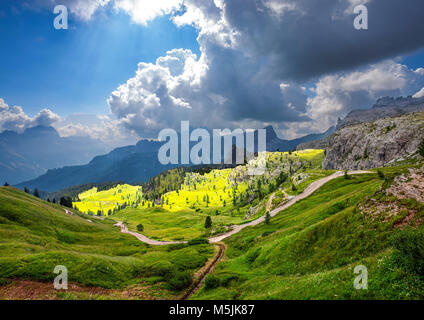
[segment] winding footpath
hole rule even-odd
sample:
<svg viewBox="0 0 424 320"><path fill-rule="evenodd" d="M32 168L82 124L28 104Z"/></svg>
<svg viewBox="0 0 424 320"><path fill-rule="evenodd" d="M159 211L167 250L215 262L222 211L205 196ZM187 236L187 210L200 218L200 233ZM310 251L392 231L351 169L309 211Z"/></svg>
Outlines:
<svg viewBox="0 0 424 320"><path fill-rule="evenodd" d="M141 241L147 244L152 245L159 246L176 244L185 243L187 243L187 241L169 241L171 242L159 241L153 240L141 234L135 232L129 231L127 226L125 226L121 221L117 221L119 222L113 226L121 227L121 232L127 234L131 235L135 237Z"/></svg>
<svg viewBox="0 0 424 320"><path fill-rule="evenodd" d="M277 208L270 212L271 217L272 217L292 206L299 201L304 199L308 197L328 182L337 178L344 176L344 172L339 171L335 173L326 177L313 182L300 194L294 197L287 202L283 205ZM141 234L135 232L129 231L127 226L125 226L120 220L114 225L121 228L121 232L127 234L134 236L146 244L159 246L183 243L187 243L187 241L161 241L153 240ZM225 233L218 236L214 237L208 239L210 243L217 243L232 236L233 235L238 233L245 228L252 226L255 226L265 221L265 217L263 216L246 224L238 225L233 225L231 230ZM372 173L369 171L356 170L358 171L349 171L348 175L355 175L359 174Z"/></svg>
<svg viewBox="0 0 424 320"><path fill-rule="evenodd" d="M219 236L210 238L208 239L210 243L219 246L219 251L218 253L211 263L202 274L194 283L192 287L184 295L181 299L183 300L187 300L200 289L205 279L209 275L224 256L226 247L221 241L228 238L244 229L244 228L257 225L265 221L265 217L263 216L255 220L245 224L232 226L232 230ZM304 192L292 198L283 205L270 212L271 217L272 217L292 206L299 201L305 199L311 195L325 184L330 181L343 176L344 172L341 171L311 183L304 191ZM135 232L129 231L127 227L120 220L115 226L120 227L122 233L128 234L133 236L145 243L152 245L160 246L183 243L187 243L187 241L178 241L170 242L153 240L141 234ZM349 171L349 175L372 173L368 171ZM274 195L274 193L270 198L267 204L267 208L272 202Z"/></svg>

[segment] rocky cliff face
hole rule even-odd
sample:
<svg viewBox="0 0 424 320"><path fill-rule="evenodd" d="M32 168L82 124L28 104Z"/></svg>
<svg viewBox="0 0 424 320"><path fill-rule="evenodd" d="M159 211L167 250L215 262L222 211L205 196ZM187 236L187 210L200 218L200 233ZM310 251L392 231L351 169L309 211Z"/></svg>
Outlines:
<svg viewBox="0 0 424 320"><path fill-rule="evenodd" d="M365 123L343 127L325 141L328 143L327 156L323 164L324 169L335 169L339 170L352 169L364 169L382 167L396 161L415 156L419 145L424 138L424 112L382 119L373 122Z"/></svg>

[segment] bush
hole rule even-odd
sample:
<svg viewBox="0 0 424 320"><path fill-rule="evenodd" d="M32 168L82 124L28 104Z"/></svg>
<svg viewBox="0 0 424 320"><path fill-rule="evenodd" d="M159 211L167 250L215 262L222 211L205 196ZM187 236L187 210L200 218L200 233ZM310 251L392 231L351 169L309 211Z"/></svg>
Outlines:
<svg viewBox="0 0 424 320"><path fill-rule="evenodd" d="M231 281L238 281L239 279L238 275L226 275L228 276L224 276L220 281L220 285L224 287L228 287L230 285Z"/></svg>
<svg viewBox="0 0 424 320"><path fill-rule="evenodd" d="M185 271L180 271L175 274L172 278L168 280L168 282L172 289L178 291L182 290L189 287L192 283L193 279L193 276L192 271L187 270Z"/></svg>
<svg viewBox="0 0 424 320"><path fill-rule="evenodd" d="M273 231L265 231L262 235L262 237L265 237L274 233Z"/></svg>
<svg viewBox="0 0 424 320"><path fill-rule="evenodd" d="M137 229L139 232L143 232L144 230L144 226L142 224L138 224L140 225L137 225Z"/></svg>
<svg viewBox="0 0 424 320"><path fill-rule="evenodd" d="M220 286L220 279L217 277L213 275L210 275L206 278L205 283L205 289L209 290L210 289L214 289Z"/></svg>
<svg viewBox="0 0 424 320"><path fill-rule="evenodd" d="M194 245L205 244L209 244L209 243L208 239L204 238L195 238L197 239L193 239L188 241L188 245Z"/></svg>
<svg viewBox="0 0 424 320"><path fill-rule="evenodd" d="M383 172L384 171L378 170L377 173L378 173L378 177L383 180L385 180L385 176Z"/></svg>
<svg viewBox="0 0 424 320"><path fill-rule="evenodd" d="M396 250L394 254L395 260L400 266L404 267L413 272L419 275L424 276L424 232L421 230L415 230L410 228L406 228L399 231L395 234L391 240L391 243Z"/></svg>

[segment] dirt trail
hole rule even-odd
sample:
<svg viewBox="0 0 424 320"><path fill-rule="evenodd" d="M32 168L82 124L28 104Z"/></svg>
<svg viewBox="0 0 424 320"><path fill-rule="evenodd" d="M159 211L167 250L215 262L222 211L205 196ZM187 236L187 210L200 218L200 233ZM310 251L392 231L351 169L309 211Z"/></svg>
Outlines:
<svg viewBox="0 0 424 320"><path fill-rule="evenodd" d="M345 173L340 171L321 179L311 183L304 191L304 192L296 196L283 205L277 208L270 212L271 217L272 217L295 204L295 203L308 197L328 182L332 180L343 176ZM263 216L249 223L241 225L235 225L232 230L226 233L216 237L208 239L210 243L216 243L221 241L239 232L245 228L248 227L257 225L265 221L265 217ZM369 171L350 171L349 174L359 174L370 173Z"/></svg>
<svg viewBox="0 0 424 320"><path fill-rule="evenodd" d="M217 244L219 247L219 251L216 257L212 263L211 264L199 278L193 288L193 289L190 290L183 296L182 300L186 300L190 299L190 297L200 289L203 283L206 278L214 269L218 263L223 257L225 253L226 247L225 245L220 243L221 244Z"/></svg>
<svg viewBox="0 0 424 320"><path fill-rule="evenodd" d="M224 256L226 247L224 243L218 243L225 239L230 237L247 227L257 225L265 221L265 217L263 216L247 224L233 226L232 230L217 237L209 238L209 242L217 244L220 248L218 254L210 265L199 278L194 285L182 298L182 300L187 300L200 289L207 276L212 272L218 263ZM310 184L304 191L304 192L294 197L283 205L270 212L271 217L290 207L299 201L308 197L320 188L326 183L332 180L340 177L344 175L344 172L337 172L329 176L316 181ZM138 233L130 231L128 229L121 221L114 225L120 227L122 232L136 237L141 241L151 245L166 245L182 243L187 243L186 241L182 242L183 241L168 242L158 241L150 239ZM369 171L352 171L348 174L359 174L370 173ZM272 203L274 193L270 198L267 204L268 209L268 203Z"/></svg>
<svg viewBox="0 0 424 320"><path fill-rule="evenodd" d="M270 197L266 204L266 211L270 211L272 206L272 202L275 197L276 193L275 191Z"/></svg>
<svg viewBox="0 0 424 320"><path fill-rule="evenodd" d="M168 241L170 242L153 240L141 234L135 232L129 231L127 227L120 221L113 226L121 227L121 232L127 234L134 236L141 241L148 244L158 246L175 244L184 243L188 243L185 241Z"/></svg>
<svg viewBox="0 0 424 320"><path fill-rule="evenodd" d="M304 199L308 197L320 188L325 184L330 181L343 176L345 172L339 171L331 175L311 183L304 191L304 192L294 197L287 202L283 205L277 208L270 212L271 217L275 216L282 211L290 207L299 201ZM265 221L265 217L263 216L248 223L240 225L234 225L231 230L225 233L218 236L214 237L208 239L210 243L216 243L220 242L225 239L228 238L244 229L244 228L257 225ZM136 237L141 241L151 245L166 245L183 243L187 243L187 241L172 241L170 242L153 240L141 234L127 230L129 229L121 222L119 221L114 225L121 228L121 232L124 233L129 234ZM355 170L357 171L349 171L349 175L353 175L359 174L372 173L369 171Z"/></svg>

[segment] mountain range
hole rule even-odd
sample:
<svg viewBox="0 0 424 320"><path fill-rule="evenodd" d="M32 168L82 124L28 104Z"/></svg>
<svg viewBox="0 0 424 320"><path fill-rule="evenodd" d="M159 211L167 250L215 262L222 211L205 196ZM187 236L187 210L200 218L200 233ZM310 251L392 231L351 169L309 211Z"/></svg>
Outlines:
<svg viewBox="0 0 424 320"><path fill-rule="evenodd" d="M68 166L58 169L52 169L35 179L17 184L17 187L22 188L26 187L32 190L36 188L43 191L52 192L71 186L89 183L99 183L107 181L124 181L128 183L142 183L147 181L151 178L166 170L176 167L176 165L163 165L159 162L157 153L163 142L152 140L141 140L134 146L129 146L118 148L105 155L94 157L88 164L75 166ZM285 140L278 138L272 126L266 128L267 134L267 151L283 151L294 150L298 144L326 137L334 132L334 128L330 128L327 132L320 134L313 134L293 140ZM192 141L192 146L196 143Z"/></svg>
<svg viewBox="0 0 424 320"><path fill-rule="evenodd" d="M108 150L105 145L99 141L85 137L76 137L62 138L53 127L38 126L26 129L23 133L17 133L13 131L5 131L0 134L0 184L6 183L15 184L27 180L35 178L45 173L49 169L86 163L96 155L104 153Z"/></svg>
<svg viewBox="0 0 424 320"><path fill-rule="evenodd" d="M351 111L343 120L339 119L336 129L338 130L351 125L371 122L388 117L395 117L411 113L424 111L424 97L419 98L415 98L408 96L410 97L399 97L395 98L391 97L385 97L378 99L371 109L357 110Z"/></svg>

